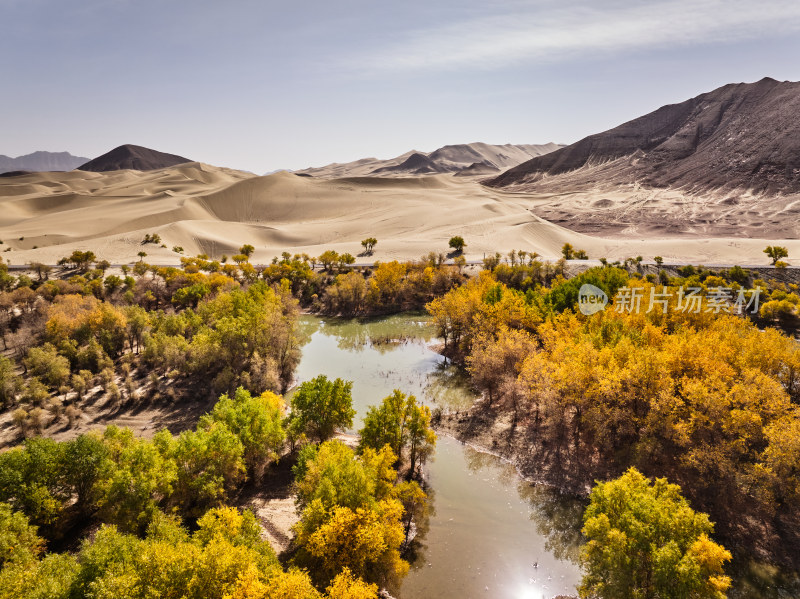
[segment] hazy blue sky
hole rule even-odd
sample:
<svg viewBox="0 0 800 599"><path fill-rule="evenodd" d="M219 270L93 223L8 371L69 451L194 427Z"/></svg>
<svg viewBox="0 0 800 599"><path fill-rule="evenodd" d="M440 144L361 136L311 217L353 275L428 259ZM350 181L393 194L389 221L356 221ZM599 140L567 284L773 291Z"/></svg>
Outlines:
<svg viewBox="0 0 800 599"><path fill-rule="evenodd" d="M428 151L445 144L478 141L493 143L572 142L670 103L680 101L730 82L754 81L768 75L780 80L800 80L800 3L795 0L479 0L307 0L278 2L259 0L0 0L0 62L3 84L0 88L0 154L15 156L41 149L94 157L122 143L134 143L218 165L262 172L279 168L300 168L370 156L388 158L413 148Z"/></svg>

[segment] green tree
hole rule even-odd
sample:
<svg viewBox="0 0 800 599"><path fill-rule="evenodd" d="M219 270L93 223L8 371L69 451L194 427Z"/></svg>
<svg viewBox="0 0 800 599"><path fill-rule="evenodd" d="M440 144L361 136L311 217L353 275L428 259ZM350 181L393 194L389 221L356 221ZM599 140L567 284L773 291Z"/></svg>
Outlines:
<svg viewBox="0 0 800 599"><path fill-rule="evenodd" d="M364 250L367 255L371 255L375 246L378 242L376 238L372 237L368 238L363 240L362 239L361 244L364 248Z"/></svg>
<svg viewBox="0 0 800 599"><path fill-rule="evenodd" d="M115 275L110 275L105 278L103 283L108 293L113 293L117 289L121 287L123 283L123 281L119 276Z"/></svg>
<svg viewBox="0 0 800 599"><path fill-rule="evenodd" d="M384 498L397 475L390 465L397 459L389 447L378 452L368 449L360 456L356 456L353 450L337 440L323 442L320 446L308 445L301 450L297 463L294 469L298 502L303 508L318 500L327 511L338 505L353 509L372 505L376 499ZM391 460L387 467L386 460Z"/></svg>
<svg viewBox="0 0 800 599"><path fill-rule="evenodd" d="M177 464L160 449L171 446L171 437L168 432L158 433L156 443L135 438L130 430L109 426L104 433L102 439L114 464L107 476L99 485L101 496L99 503L100 513L105 522L114 524L125 532L142 533L158 514L158 506L170 500L177 477Z"/></svg>
<svg viewBox="0 0 800 599"><path fill-rule="evenodd" d="M244 449L240 439L224 424L215 421L209 428L183 432L174 442L169 444L173 450L166 454L176 461L177 475L174 497L184 513L190 516L198 516L207 509L221 504L231 490L244 479L246 469L243 457Z"/></svg>
<svg viewBox="0 0 800 599"><path fill-rule="evenodd" d="M464 248L466 244L462 236L455 236L449 239L448 246L451 248L457 253L462 253Z"/></svg>
<svg viewBox="0 0 800 599"><path fill-rule="evenodd" d="M16 374L14 362L5 356L0 355L0 406L7 407L13 403L17 395L22 391L23 385L22 379Z"/></svg>
<svg viewBox="0 0 800 599"><path fill-rule="evenodd" d="M565 260L571 260L575 258L575 250L573 246L569 243L565 243L562 247L561 252Z"/></svg>
<svg viewBox="0 0 800 599"><path fill-rule="evenodd" d="M408 448L409 477L413 476L418 464L424 463L434 450L436 436L430 425L431 414L429 408L418 403L414 395L407 395L395 389L391 395L386 397L379 406L370 406L364 420L364 426L360 432L359 450L369 447L378 450L388 444L402 464L406 448Z"/></svg>
<svg viewBox="0 0 800 599"><path fill-rule="evenodd" d="M34 347L29 350L24 363L31 375L37 377L51 387L56 388L63 384L69 379L70 371L70 365L68 359L60 355L53 345L47 343L40 347Z"/></svg>
<svg viewBox="0 0 800 599"><path fill-rule="evenodd" d="M355 411L352 406L352 382L337 378L330 382L325 375L320 375L301 384L291 399L292 419L298 422L294 427L305 432L310 437L316 438L320 442L330 439L338 428L351 428Z"/></svg>
<svg viewBox="0 0 800 599"><path fill-rule="evenodd" d="M108 449L101 439L96 434L83 434L72 440L64 443L63 468L63 474L75 500L75 506L82 515L91 515L94 511L100 492L99 484L108 474L112 466Z"/></svg>
<svg viewBox="0 0 800 599"><path fill-rule="evenodd" d="M763 251L772 261L772 265L776 265L778 261L783 258L787 258L789 254L787 248L782 246L767 246Z"/></svg>
<svg viewBox="0 0 800 599"><path fill-rule="evenodd" d="M65 475L64 444L45 438L26 439L24 446L0 454L0 502L9 502L15 510L20 510L49 537L58 536L61 516L71 497Z"/></svg>
<svg viewBox="0 0 800 599"><path fill-rule="evenodd" d="M259 478L268 464L277 460L286 436L282 423L285 405L282 397L270 392L265 392L260 395L254 396L240 386L231 398L226 394L222 395L211 413L201 418L199 426L203 428L210 428L213 422L223 423L238 437L244 447L244 459L250 473Z"/></svg>
<svg viewBox="0 0 800 599"><path fill-rule="evenodd" d="M30 525L28 520L21 512L14 512L11 506L6 503L0 503L0 568L11 562L24 562L28 563L34 560L42 550L44 544L42 539L36 534L36 528Z"/></svg>
<svg viewBox="0 0 800 599"><path fill-rule="evenodd" d="M248 259L251 257L255 250L254 246L249 244L245 244L239 248L239 254L245 255Z"/></svg>
<svg viewBox="0 0 800 599"><path fill-rule="evenodd" d="M614 599L633 599L662 597L724 599L731 579L723 574L723 565L731 559L731 553L709 539L713 526L706 514L694 512L681 495L679 487L662 478L652 482L632 467L620 478L596 485L590 496L590 504L585 512L583 532L588 541L582 551L582 561L585 572L580 589L580 596Z"/></svg>

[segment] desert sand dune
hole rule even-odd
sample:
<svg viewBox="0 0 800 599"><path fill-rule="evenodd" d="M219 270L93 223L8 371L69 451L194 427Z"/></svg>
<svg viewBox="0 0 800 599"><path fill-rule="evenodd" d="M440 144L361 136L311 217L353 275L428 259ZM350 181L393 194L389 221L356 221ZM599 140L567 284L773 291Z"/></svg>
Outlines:
<svg viewBox="0 0 800 599"><path fill-rule="evenodd" d="M147 262L176 265L181 257L170 248L181 245L187 254L232 255L244 242L256 246L254 261L264 264L283 251L318 254L327 249L356 254L361 251L360 240L372 235L379 240L374 256L360 260L415 259L430 251L446 252L449 238L460 234L467 241L466 258L479 260L488 254L522 248L555 260L565 242L588 251L591 257L617 259L639 255L649 258L657 254L672 262L765 264L764 247L777 241L765 239L757 226L727 232L711 219L689 234L672 231L667 217L654 219L650 227L620 227L613 240L570 230L570 210L579 206L586 214L620 214L633 209L656 214L660 209L698 216L707 208L673 191L583 189L577 193L515 192L485 187L472 180L448 174L401 178L357 177L334 179L309 178L283 172L261 177L198 163L190 163L153 171L38 173L0 179L0 249L13 248L0 256L16 265L35 261L52 263L76 249L92 249L97 256L117 263L136 261L138 251L147 251ZM735 197L736 202L716 201L712 206L718 216L749 214L750 221L768 223L781 219L779 215L762 215L755 200ZM146 233L158 233L166 247L141 243ZM800 241L778 239L795 256L800 256ZM799 203L786 200L782 214L793 215ZM533 214L547 212L566 227ZM638 194L634 208L624 194Z"/></svg>
<svg viewBox="0 0 800 599"><path fill-rule="evenodd" d="M476 142L467 144L446 145L429 153L412 150L397 157L385 160L374 158L367 158L348 163L336 163L321 167L304 169L296 172L319 178L336 178L369 176L392 177L404 177L426 175L440 173L461 173L468 176L475 174L498 173L504 169L518 165L532 158L546 154L563 147L556 143L517 145L512 144L496 145Z"/></svg>

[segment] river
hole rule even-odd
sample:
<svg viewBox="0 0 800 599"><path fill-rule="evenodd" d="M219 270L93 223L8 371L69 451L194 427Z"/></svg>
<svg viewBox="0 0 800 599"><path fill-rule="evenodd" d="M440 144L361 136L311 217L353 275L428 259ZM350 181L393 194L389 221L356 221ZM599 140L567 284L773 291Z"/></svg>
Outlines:
<svg viewBox="0 0 800 599"><path fill-rule="evenodd" d="M580 503L520 479L512 466L495 457L478 451L447 437L439 437L434 458L425 467L434 509L419 552L397 593L402 599L490 597L494 599L547 599L561 594L575 595L580 578L577 555L582 507ZM461 374L430 347L438 341L427 317L406 314L366 321L328 319L303 315L301 325L308 339L296 374L300 383L321 374L353 381L352 396L357 415L353 428L358 429L368 406L377 404L395 389L413 394L428 405L455 408L469 406L475 399Z"/></svg>

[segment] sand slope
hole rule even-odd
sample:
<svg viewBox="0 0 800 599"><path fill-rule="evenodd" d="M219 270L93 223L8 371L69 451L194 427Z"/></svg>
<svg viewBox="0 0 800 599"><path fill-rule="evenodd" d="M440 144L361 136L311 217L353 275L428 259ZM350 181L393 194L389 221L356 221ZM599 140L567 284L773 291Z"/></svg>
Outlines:
<svg viewBox="0 0 800 599"><path fill-rule="evenodd" d="M692 236L663 235L653 240L653 231L627 230L613 240L581 234L540 218L531 211L567 201L594 206L600 212L605 199L587 191L581 197L509 192L485 187L474 181L449 174L404 178L357 177L330 179L302 177L284 171L263 177L195 162L154 171L38 173L0 179L0 256L16 265L36 261L52 263L76 249L89 249L114 264L135 261L139 251L146 251L149 263L176 264L180 256L170 249L181 245L187 254L232 255L244 242L256 246L254 261L264 263L284 251L318 254L327 249L357 254L361 251L360 240L372 235L378 239L375 256L361 260L414 259L429 251L446 252L448 238L460 234L467 242L467 259L480 259L486 254L522 249L555 259L566 242L587 250L592 257L663 256L667 261L765 263L762 249L773 240L738 238L732 234L713 238L713 231L699 231ZM145 233L159 233L166 248L141 243ZM800 241L779 241L795 256L800 256Z"/></svg>
<svg viewBox="0 0 800 599"><path fill-rule="evenodd" d="M412 150L392 159L382 160L375 158L367 158L348 163L336 163L321 167L304 169L296 172L319 178L335 178L361 176L379 176L383 177L402 176L417 176L441 173L460 173L467 175L498 173L503 170L520 164L532 158L552 152L562 147L556 143L516 145L512 144L496 145L476 142L468 144L447 145L429 153Z"/></svg>

